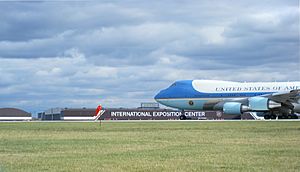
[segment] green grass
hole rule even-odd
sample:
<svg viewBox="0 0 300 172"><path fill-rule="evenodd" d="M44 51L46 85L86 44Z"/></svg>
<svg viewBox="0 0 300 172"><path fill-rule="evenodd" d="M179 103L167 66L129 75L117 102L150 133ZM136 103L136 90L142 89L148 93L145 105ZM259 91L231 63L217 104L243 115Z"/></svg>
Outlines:
<svg viewBox="0 0 300 172"><path fill-rule="evenodd" d="M114 171L195 171L300 171L300 122L281 122L246 121L242 122L151 122L129 123L105 123L100 127L98 123L0 123L0 171L81 171L103 171L107 172Z"/></svg>

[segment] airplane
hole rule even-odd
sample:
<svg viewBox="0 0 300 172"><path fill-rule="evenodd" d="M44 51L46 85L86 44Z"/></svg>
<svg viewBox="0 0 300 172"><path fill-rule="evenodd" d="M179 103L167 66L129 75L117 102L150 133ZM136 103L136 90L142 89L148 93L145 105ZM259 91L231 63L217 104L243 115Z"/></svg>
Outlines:
<svg viewBox="0 0 300 172"><path fill-rule="evenodd" d="M256 119L295 119L299 117L294 113L300 113L300 81L292 82L238 82L214 80L181 80L173 83L172 85L165 89L160 91L154 98L157 102L167 106L183 110L204 110L221 111L225 114L241 115L244 113L249 113ZM186 116L180 116L180 119L186 119Z"/></svg>

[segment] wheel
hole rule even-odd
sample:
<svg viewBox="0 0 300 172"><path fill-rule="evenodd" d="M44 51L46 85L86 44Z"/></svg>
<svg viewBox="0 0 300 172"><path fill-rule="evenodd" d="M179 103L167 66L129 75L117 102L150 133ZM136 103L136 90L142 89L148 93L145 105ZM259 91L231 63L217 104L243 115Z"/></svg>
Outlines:
<svg viewBox="0 0 300 172"><path fill-rule="evenodd" d="M283 115L282 114L281 119L287 119L287 115Z"/></svg>
<svg viewBox="0 0 300 172"><path fill-rule="evenodd" d="M270 119L270 115L264 115L264 119Z"/></svg>
<svg viewBox="0 0 300 172"><path fill-rule="evenodd" d="M269 117L272 119L276 119L276 115L273 114Z"/></svg>
<svg viewBox="0 0 300 172"><path fill-rule="evenodd" d="M186 118L186 116L185 115L181 115L180 118L180 120L185 120Z"/></svg>
<svg viewBox="0 0 300 172"><path fill-rule="evenodd" d="M287 119L292 119L293 118L291 114L290 113L287 117Z"/></svg>

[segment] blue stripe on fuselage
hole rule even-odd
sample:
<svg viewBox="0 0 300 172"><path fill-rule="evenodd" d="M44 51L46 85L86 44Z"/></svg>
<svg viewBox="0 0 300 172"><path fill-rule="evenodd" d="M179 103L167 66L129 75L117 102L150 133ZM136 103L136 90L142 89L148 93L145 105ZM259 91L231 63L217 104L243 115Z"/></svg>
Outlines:
<svg viewBox="0 0 300 172"><path fill-rule="evenodd" d="M169 99L188 98L230 98L245 97L249 97L258 96L266 94L272 94L272 92L256 92L228 93L205 93L199 92L194 89L192 85L193 80L184 80L182 81L178 81L173 84L168 88L161 91L155 96L155 99Z"/></svg>

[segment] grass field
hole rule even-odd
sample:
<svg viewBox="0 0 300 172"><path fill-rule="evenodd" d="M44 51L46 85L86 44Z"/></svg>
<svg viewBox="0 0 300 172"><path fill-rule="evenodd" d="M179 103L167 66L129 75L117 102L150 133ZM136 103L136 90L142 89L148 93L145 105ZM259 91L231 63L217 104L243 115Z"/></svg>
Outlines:
<svg viewBox="0 0 300 172"><path fill-rule="evenodd" d="M100 127L98 123L0 123L0 171L85 171L184 171L300 171L300 122L265 122L261 121L237 122L184 122L169 122L105 123Z"/></svg>

